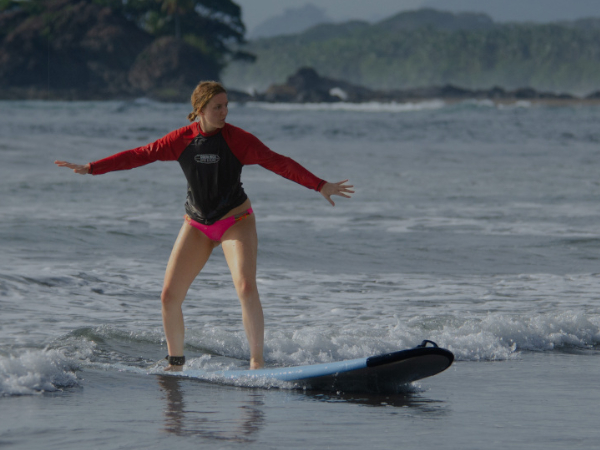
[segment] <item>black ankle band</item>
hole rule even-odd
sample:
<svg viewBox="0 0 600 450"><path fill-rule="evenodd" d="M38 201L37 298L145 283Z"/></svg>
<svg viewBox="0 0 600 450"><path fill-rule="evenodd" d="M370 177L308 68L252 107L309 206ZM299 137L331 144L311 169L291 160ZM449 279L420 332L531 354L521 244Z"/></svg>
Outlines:
<svg viewBox="0 0 600 450"><path fill-rule="evenodd" d="M166 358L169 364L169 365L176 366L182 366L185 364L186 360L185 356L169 356L168 354Z"/></svg>

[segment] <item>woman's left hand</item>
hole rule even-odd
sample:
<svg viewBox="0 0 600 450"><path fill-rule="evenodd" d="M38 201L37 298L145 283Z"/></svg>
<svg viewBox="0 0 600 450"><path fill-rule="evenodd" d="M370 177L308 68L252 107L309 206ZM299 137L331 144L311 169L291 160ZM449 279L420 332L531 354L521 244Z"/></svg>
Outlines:
<svg viewBox="0 0 600 450"><path fill-rule="evenodd" d="M350 188L353 188L353 185L344 184L349 180L345 180L340 182L334 183L325 183L320 191L321 194L330 202L333 207L335 204L331 199L331 195L336 195L347 198L351 196L346 194L352 194L355 192Z"/></svg>

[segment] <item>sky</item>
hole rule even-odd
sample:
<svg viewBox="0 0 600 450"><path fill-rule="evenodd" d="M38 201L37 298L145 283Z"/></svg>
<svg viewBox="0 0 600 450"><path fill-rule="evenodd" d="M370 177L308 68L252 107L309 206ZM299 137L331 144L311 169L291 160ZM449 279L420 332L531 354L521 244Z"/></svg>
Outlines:
<svg viewBox="0 0 600 450"><path fill-rule="evenodd" d="M374 22L393 15L403 10L409 10L424 7L434 7L442 10L483 12L489 14L495 21L527 21L546 22L562 20L570 20L591 16L600 17L600 0L234 0L242 9L242 17L248 32L267 19L282 14L285 9L301 7L307 3L311 3L325 10L326 14L335 21L343 21L351 19L360 19Z"/></svg>

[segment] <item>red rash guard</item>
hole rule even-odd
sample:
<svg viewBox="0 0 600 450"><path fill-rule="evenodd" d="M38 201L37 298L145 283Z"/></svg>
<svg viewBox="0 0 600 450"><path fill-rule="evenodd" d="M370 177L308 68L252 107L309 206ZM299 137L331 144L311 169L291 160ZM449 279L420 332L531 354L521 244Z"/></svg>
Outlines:
<svg viewBox="0 0 600 450"><path fill-rule="evenodd" d="M325 182L291 159L272 151L253 135L239 128L229 124L211 134L203 134L198 121L174 131L153 143L127 151L90 163L90 173L97 175L120 170L127 170L157 161L178 161L188 181L186 212L194 220L206 225L214 223L232 209L242 204L247 198L240 180L243 165L256 164L308 188L320 191Z"/></svg>

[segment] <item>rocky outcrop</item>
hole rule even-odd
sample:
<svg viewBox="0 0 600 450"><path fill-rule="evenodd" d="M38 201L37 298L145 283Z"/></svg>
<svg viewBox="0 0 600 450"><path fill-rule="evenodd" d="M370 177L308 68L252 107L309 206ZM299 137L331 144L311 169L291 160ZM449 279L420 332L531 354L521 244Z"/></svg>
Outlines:
<svg viewBox="0 0 600 450"><path fill-rule="evenodd" d="M93 2L82 0L50 0L44 5L47 9L43 15L28 15L22 11L14 11L0 14L0 98L11 99L27 98L81 100L123 98L146 96L169 101L188 101L194 87L201 79L218 79L218 71L199 50L181 41L168 37L156 39L123 16Z"/></svg>
<svg viewBox="0 0 600 450"><path fill-rule="evenodd" d="M600 100L600 91L597 91L590 94L586 97L586 99L593 100Z"/></svg>
<svg viewBox="0 0 600 450"><path fill-rule="evenodd" d="M128 82L127 77L131 65L141 51L152 42L152 37L108 8L85 1L54 0L47 3L47 14L23 18L14 29L7 34L0 44L0 85L4 87L0 95L10 98L10 92L40 98L49 97L86 99L110 97L116 95L134 95L137 89Z"/></svg>
<svg viewBox="0 0 600 450"><path fill-rule="evenodd" d="M401 102L434 99L456 100L475 99L508 100L575 100L574 96L567 94L558 94L546 92L540 92L530 88L525 88L512 91L507 91L499 87L495 87L485 90L470 90L450 85L387 91L371 90L367 88L350 84L344 81L321 77L313 68L302 68L288 78L285 84L270 86L264 93L255 95L257 100L273 102L321 103L345 101L350 102L365 102L369 101L388 102Z"/></svg>
<svg viewBox="0 0 600 450"><path fill-rule="evenodd" d="M373 98L375 92L363 87L353 85L349 83L339 80L335 80L319 76L314 69L305 67L300 69L294 74L288 78L285 84L281 85L273 85L269 87L265 93L256 95L261 100L271 102L295 102L304 103L348 101L351 102L358 102L367 101Z"/></svg>

